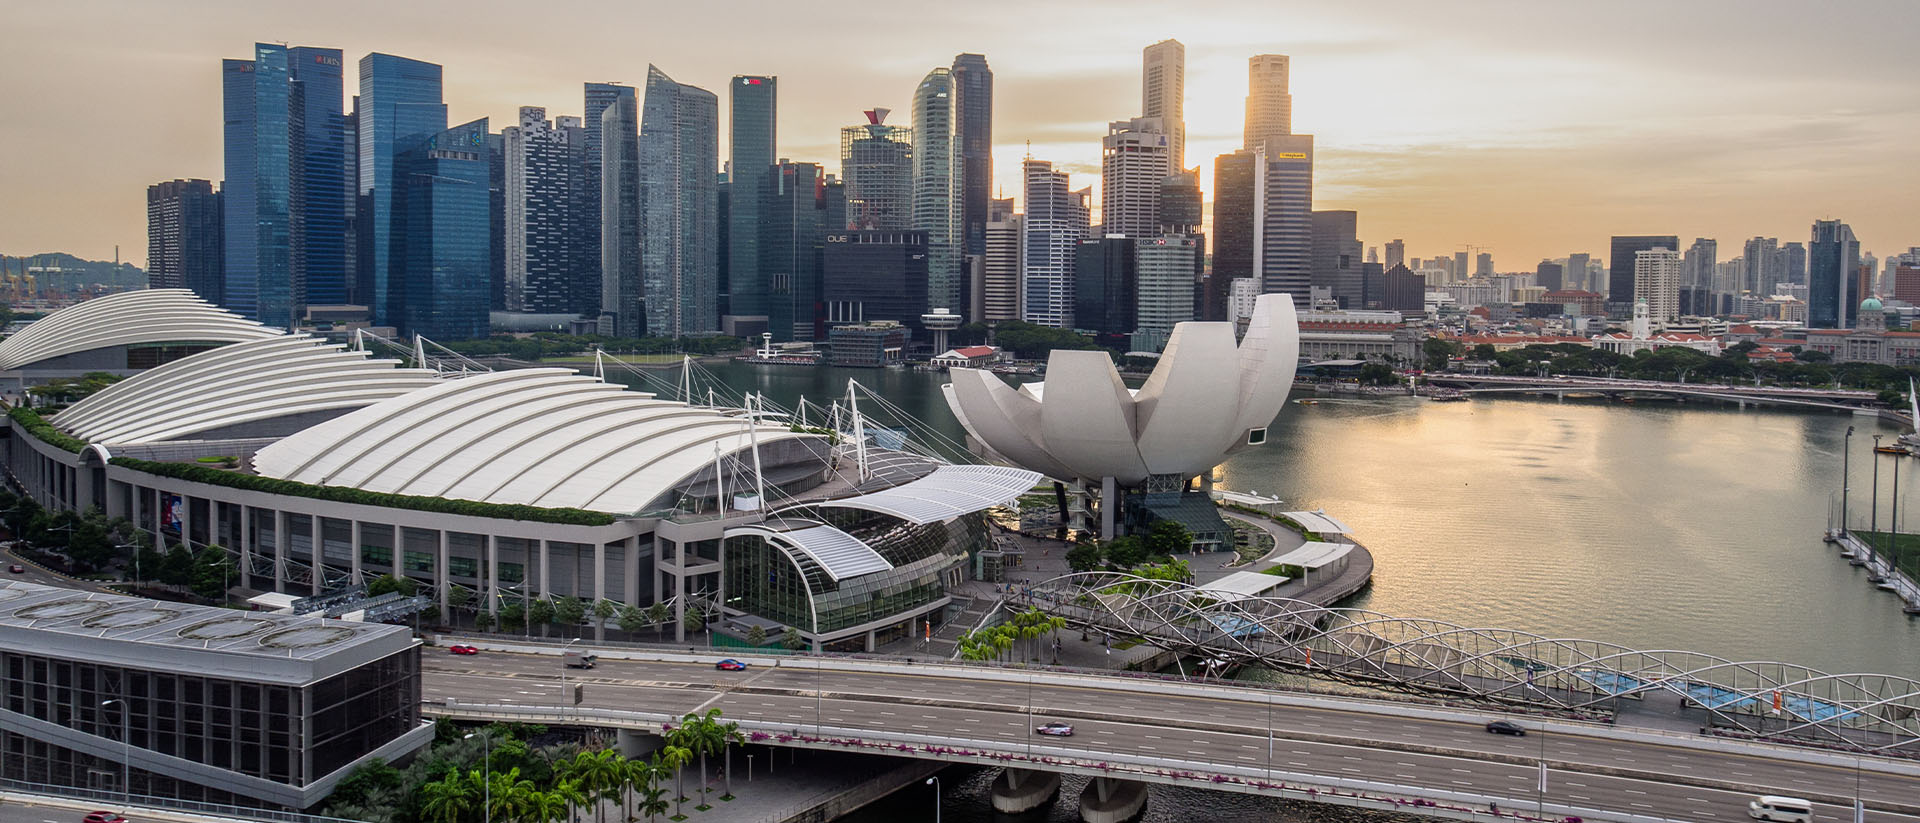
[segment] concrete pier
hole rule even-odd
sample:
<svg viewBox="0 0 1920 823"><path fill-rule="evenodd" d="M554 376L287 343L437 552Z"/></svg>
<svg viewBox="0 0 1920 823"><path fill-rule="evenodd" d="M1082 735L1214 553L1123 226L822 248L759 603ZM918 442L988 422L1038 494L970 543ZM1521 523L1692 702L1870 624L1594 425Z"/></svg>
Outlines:
<svg viewBox="0 0 1920 823"><path fill-rule="evenodd" d="M1142 782L1095 776L1084 788L1080 797L1080 818L1087 823L1122 823L1139 817L1144 810L1148 797L1147 785Z"/></svg>
<svg viewBox="0 0 1920 823"><path fill-rule="evenodd" d="M1062 777L1057 773L1015 768L1007 768L993 779L991 793L991 802L997 813L1016 814L1037 808L1053 800L1058 793Z"/></svg>

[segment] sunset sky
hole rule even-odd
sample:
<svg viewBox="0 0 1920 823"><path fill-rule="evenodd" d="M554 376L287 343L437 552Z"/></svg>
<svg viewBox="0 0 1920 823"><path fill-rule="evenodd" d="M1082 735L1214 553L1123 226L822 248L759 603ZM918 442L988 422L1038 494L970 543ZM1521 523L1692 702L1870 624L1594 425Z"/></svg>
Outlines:
<svg viewBox="0 0 1920 823"><path fill-rule="evenodd" d="M220 58L250 56L254 41L343 48L352 90L358 57L377 50L444 64L451 123L491 116L495 130L512 123L519 105L545 105L551 115L579 114L584 80L643 84L647 65L723 94L730 75L760 73L780 76L779 153L837 168L837 130L878 105L909 121L909 95L923 74L964 50L985 53L996 76L995 180L1008 196L1018 196L1018 162L1027 151L1072 170L1076 185L1097 185L1100 138L1107 122L1139 114L1140 48L1171 36L1187 45L1188 165L1202 165L1209 199L1213 156L1239 147L1248 56L1291 54L1295 131L1318 136L1317 208L1354 208L1367 246L1405 237L1410 256L1449 254L1466 243L1490 249L1500 270L1530 270L1539 259L1584 250L1604 257L1612 233L1718 237L1723 260L1754 234L1806 241L1812 220L1835 217L1851 222L1865 249L1883 256L1920 244L1920 1L1618 0L1608 3L1394 0L1352 2L963 2L845 3L334 0L312 3L9 1L0 15L8 44L0 52L0 149L0 253L57 251L144 262L146 185L166 178L221 178Z"/></svg>

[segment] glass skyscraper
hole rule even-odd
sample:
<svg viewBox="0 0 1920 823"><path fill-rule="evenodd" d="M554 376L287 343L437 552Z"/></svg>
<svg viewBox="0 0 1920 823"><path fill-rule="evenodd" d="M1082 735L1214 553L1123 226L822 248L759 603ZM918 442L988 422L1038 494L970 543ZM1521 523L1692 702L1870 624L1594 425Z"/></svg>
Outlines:
<svg viewBox="0 0 1920 823"><path fill-rule="evenodd" d="M904 230L912 227L913 169L913 138L911 128L884 124L889 109L878 108L865 111L868 123L841 128L841 175L848 197L848 229Z"/></svg>
<svg viewBox="0 0 1920 823"><path fill-rule="evenodd" d="M374 52L362 58L359 65L358 132L359 165L357 239L361 247L356 257L357 294L369 302L374 324L404 326L410 318L405 308L407 289L405 220L407 209L400 187L404 179L400 159L447 129L447 113L442 98L442 70L440 65ZM480 271L482 294L489 292L484 268ZM482 196L481 225L486 225L485 202ZM483 196L487 188L484 176L479 184Z"/></svg>
<svg viewBox="0 0 1920 823"><path fill-rule="evenodd" d="M610 83L587 83L584 87L584 111L582 121L583 151L574 192L574 233L573 270L579 292L588 297L581 313L589 317L600 316L614 309L603 306L604 287L602 271L602 205L605 198L603 167L603 122L606 110L624 99L628 101L628 111L638 111L633 87ZM629 195L630 214L638 214L636 185L623 192ZM631 129L637 137L637 114ZM637 153L637 145L627 147ZM633 163L637 169L637 154Z"/></svg>
<svg viewBox="0 0 1920 823"><path fill-rule="evenodd" d="M484 117L431 136L396 160L395 173L404 206L404 244L400 270L405 272L402 332L443 340L481 339L487 335L491 284L490 175L489 122Z"/></svg>
<svg viewBox="0 0 1920 823"><path fill-rule="evenodd" d="M643 236L641 266L647 336L676 337L718 330L717 301L717 233L718 101L713 92L675 82L656 67L649 66L639 143Z"/></svg>
<svg viewBox="0 0 1920 823"><path fill-rule="evenodd" d="M1022 222L1022 319L1027 322L1065 329L1073 324L1074 276L1079 242L1089 231L1091 188L1071 191L1067 172L1055 170L1049 161L1029 159L1024 164L1024 199L1027 209Z"/></svg>
<svg viewBox="0 0 1920 823"><path fill-rule="evenodd" d="M728 317L721 323L729 334L741 331L738 321L746 321L756 328L768 322L767 274L761 269L757 242L760 235L759 210L769 175L776 161L777 78L770 76L735 76L730 85L730 162L728 168L731 197L728 214L728 271L721 273L727 282L723 291L729 297Z"/></svg>
<svg viewBox="0 0 1920 823"><path fill-rule="evenodd" d="M913 95L914 161L913 228L926 234L929 258L929 302L933 308L944 308L964 314L961 255L964 238L961 234L963 167L955 138L954 81L951 70L942 66L928 73Z"/></svg>
<svg viewBox="0 0 1920 823"><path fill-rule="evenodd" d="M989 204L992 186L992 135L993 75L983 54L964 53L956 56L951 71L955 95L954 112L954 132L961 163L961 219L964 254L983 255L985 250L985 226L989 219ZM957 305L953 310L962 311Z"/></svg>
<svg viewBox="0 0 1920 823"><path fill-rule="evenodd" d="M231 191L224 242L227 262L220 291L224 306L274 326L292 328L308 302L345 302L345 145L340 50L257 43L252 60L223 60L224 171Z"/></svg>
<svg viewBox="0 0 1920 823"><path fill-rule="evenodd" d="M1860 263L1859 244L1850 226L1838 220L1820 220L1812 224L1811 242L1808 248L1809 276L1807 325L1811 328L1852 328L1857 318L1859 302L1863 299L1857 275Z"/></svg>
<svg viewBox="0 0 1920 823"><path fill-rule="evenodd" d="M207 301L220 303L223 284L222 254L223 250L222 197L206 179L162 181L148 187L148 275L150 288L188 288Z"/></svg>
<svg viewBox="0 0 1920 823"><path fill-rule="evenodd" d="M642 249L642 182L639 140L639 112L635 96L629 94L617 96L600 114L599 259L602 331L622 337L639 337L646 333Z"/></svg>
<svg viewBox="0 0 1920 823"><path fill-rule="evenodd" d="M1271 136L1256 156L1253 232L1254 271L1261 280L1263 293L1284 293L1292 295L1295 307L1310 307L1313 192L1313 137L1309 135Z"/></svg>

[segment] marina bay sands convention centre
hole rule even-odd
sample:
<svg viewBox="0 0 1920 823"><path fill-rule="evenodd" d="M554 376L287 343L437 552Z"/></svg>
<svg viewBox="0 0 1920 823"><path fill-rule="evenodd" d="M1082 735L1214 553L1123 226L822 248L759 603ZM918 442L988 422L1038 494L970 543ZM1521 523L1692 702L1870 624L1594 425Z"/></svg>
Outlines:
<svg viewBox="0 0 1920 823"><path fill-rule="evenodd" d="M13 409L7 428L5 465L15 486L47 507L127 517L166 544L219 545L237 554L239 586L312 597L390 574L411 579L443 613L460 602L492 612L527 598L572 597L640 606L670 602L678 627L689 604L780 632L791 626L814 648L863 649L935 622L989 540L985 511L1027 492L1041 475L1021 468L952 464L836 431L802 427L748 410L665 399L559 367L464 373L412 367L310 336L263 327L175 289L116 293L54 313L0 343L0 385L21 385L52 371L109 370L132 375L62 410Z"/></svg>

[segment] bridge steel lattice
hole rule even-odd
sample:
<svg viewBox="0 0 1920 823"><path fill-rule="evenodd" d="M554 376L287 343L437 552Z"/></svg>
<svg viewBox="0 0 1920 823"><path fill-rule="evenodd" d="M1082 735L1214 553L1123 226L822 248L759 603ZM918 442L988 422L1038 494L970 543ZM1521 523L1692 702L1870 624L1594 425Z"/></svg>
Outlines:
<svg viewBox="0 0 1920 823"><path fill-rule="evenodd" d="M1669 693L1680 696L1683 706L1705 710L1721 725L1759 737L1796 740L1851 750L1920 755L1920 682L1900 676L1862 673L1832 674L1786 662L1739 661L1683 650L1637 650L1596 640L1549 637L1511 629L1470 627L1433 619L1405 618L1360 608L1330 608L1290 598L1244 596L1173 581L1148 579L1121 572L1094 571L1069 574L1018 588L1007 596L1010 606L1032 606L1083 627L1139 638L1173 652L1330 678L1382 689L1582 715L1608 715L1622 701Z"/></svg>

